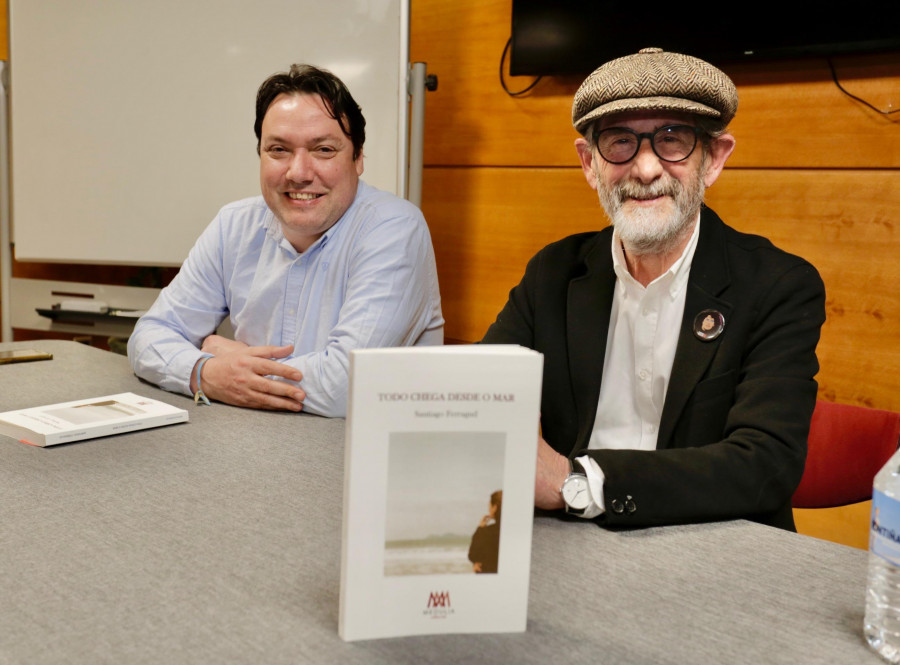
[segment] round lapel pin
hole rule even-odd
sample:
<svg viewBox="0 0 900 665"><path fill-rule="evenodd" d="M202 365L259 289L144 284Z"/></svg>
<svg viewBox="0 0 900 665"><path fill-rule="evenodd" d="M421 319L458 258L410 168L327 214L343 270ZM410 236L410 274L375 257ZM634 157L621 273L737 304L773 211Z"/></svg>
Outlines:
<svg viewBox="0 0 900 665"><path fill-rule="evenodd" d="M693 325L693 331L696 337L703 341L712 341L719 337L723 331L725 326L725 321L724 316L720 311L709 309L701 311L695 318Z"/></svg>

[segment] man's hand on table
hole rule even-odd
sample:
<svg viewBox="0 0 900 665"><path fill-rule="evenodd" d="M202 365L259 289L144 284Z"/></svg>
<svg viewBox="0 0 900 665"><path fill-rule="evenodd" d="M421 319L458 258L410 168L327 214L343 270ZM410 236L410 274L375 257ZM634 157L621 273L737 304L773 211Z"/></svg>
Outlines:
<svg viewBox="0 0 900 665"><path fill-rule="evenodd" d="M549 510L565 508L560 489L570 470L568 459L553 449L543 438L539 437L537 457L537 464L535 482L535 507Z"/></svg>
<svg viewBox="0 0 900 665"><path fill-rule="evenodd" d="M292 353L293 346L251 346L213 334L205 340L201 348L203 352L214 354L204 364L201 371L201 384L204 394L210 399L238 406L274 410L301 411L306 396L303 390L293 385L269 377L274 376L297 382L302 381L302 372L275 359L288 357ZM191 376L191 392L197 391L195 366Z"/></svg>

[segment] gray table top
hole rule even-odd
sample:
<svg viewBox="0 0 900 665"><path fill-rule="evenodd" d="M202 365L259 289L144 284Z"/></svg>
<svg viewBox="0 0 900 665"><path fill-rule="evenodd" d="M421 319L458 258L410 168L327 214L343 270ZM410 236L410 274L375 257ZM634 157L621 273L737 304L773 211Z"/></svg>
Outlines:
<svg viewBox="0 0 900 665"><path fill-rule="evenodd" d="M190 423L44 449L0 439L0 663L557 663L677 664L766 663L879 663L862 638L867 553L743 521L623 531L606 530L590 523L539 515L535 521L527 633L516 634L432 636L345 643L337 635L341 535L344 421L299 414L264 413L220 405L197 407L190 398L164 392L135 378L123 357L70 342L38 341L0 346L53 351L55 360L0 366L0 411L129 391L138 392L190 410Z"/></svg>

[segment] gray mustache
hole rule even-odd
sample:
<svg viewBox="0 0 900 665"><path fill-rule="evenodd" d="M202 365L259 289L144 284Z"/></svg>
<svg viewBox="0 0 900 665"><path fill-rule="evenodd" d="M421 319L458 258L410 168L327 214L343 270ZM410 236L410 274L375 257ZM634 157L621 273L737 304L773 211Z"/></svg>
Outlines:
<svg viewBox="0 0 900 665"><path fill-rule="evenodd" d="M680 191L678 183L674 181L666 182L661 182L657 181L648 185L632 182L626 182L620 183L616 189L617 196L620 202L624 201L626 198L647 199L663 196L677 197Z"/></svg>

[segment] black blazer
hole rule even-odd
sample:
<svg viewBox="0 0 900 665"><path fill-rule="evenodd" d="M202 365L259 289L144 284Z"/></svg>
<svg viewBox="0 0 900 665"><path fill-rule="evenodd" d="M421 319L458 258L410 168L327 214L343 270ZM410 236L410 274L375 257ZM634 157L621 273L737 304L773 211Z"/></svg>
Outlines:
<svg viewBox="0 0 900 665"><path fill-rule="evenodd" d="M794 530L790 500L804 469L809 424L816 401L818 364L815 351L824 317L825 288L815 268L804 260L781 251L764 238L740 233L725 225L712 210L702 208L700 233L690 272L683 318L655 451L621 450L586 450L596 417L615 280L611 254L612 228L571 236L542 249L529 263L524 276L483 339L485 343L516 343L544 353L541 434L556 450L570 458L588 453L603 469L606 513L597 519L607 524L656 525L743 517ZM706 309L718 310L726 320L723 332L713 341L701 341L693 332L695 316Z"/></svg>

